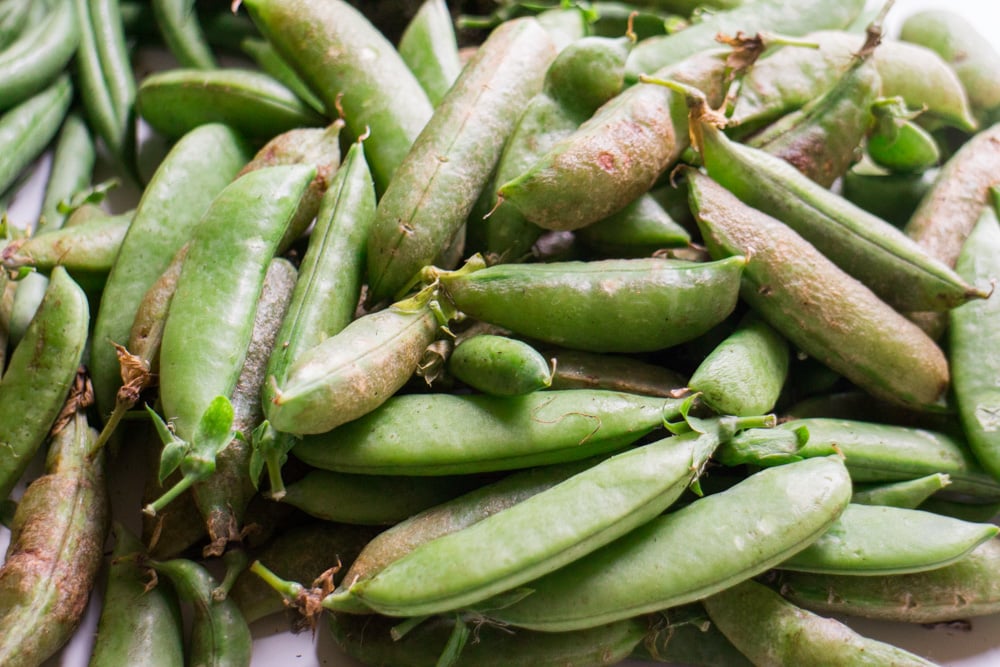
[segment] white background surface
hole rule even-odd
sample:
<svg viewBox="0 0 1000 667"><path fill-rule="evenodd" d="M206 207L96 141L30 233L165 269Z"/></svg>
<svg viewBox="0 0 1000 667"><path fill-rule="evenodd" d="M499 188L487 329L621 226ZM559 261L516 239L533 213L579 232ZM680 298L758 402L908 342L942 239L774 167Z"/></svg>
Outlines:
<svg viewBox="0 0 1000 667"><path fill-rule="evenodd" d="M947 627L928 628L901 624L846 619L852 627L869 636L891 642L933 660L952 667L986 667L1000 664L1000 615L973 619L971 632ZM253 663L255 667L286 665L298 667L346 667L360 664L343 656L333 644L322 624L315 638L305 634L295 636L288 633L286 621L279 615L253 624L255 640ZM888 34L895 35L901 20L907 15L931 7L947 8L964 16L1000 48L1000 0L898 0L887 21ZM46 665L79 666L87 663L99 609L100 593L98 589L80 630L61 655L50 660ZM37 216L48 162L47 156L39 164L35 176L25 184L21 194L13 203L10 213L13 223L27 225ZM138 193L126 189L116 193L110 202L113 210L123 210L133 204ZM132 471L132 477L137 480L141 473L141 462L126 459L121 466L124 471ZM0 526L0 554L6 548L10 533ZM137 518L133 517L126 521L134 526ZM627 663L634 666L648 663ZM118 495L128 492L118 489Z"/></svg>

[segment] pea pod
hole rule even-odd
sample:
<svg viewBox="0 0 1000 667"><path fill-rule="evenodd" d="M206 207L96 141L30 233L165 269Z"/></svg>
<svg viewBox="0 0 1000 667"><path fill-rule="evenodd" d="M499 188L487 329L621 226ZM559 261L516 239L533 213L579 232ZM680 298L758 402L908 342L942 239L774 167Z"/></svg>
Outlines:
<svg viewBox="0 0 1000 667"><path fill-rule="evenodd" d="M42 151L57 131L68 110L72 95L72 86L68 76L60 76L49 86L0 116L0 194L4 194L16 181L22 172Z"/></svg>
<svg viewBox="0 0 1000 667"><path fill-rule="evenodd" d="M939 173L937 168L929 169L919 174L888 174L877 170L855 167L844 174L842 184L843 196L857 206L898 227L905 225L914 212L922 198L933 185Z"/></svg>
<svg viewBox="0 0 1000 667"><path fill-rule="evenodd" d="M0 49L6 48L20 36L24 28L31 23L32 15L31 9L34 5L28 0L10 0L0 5Z"/></svg>
<svg viewBox="0 0 1000 667"><path fill-rule="evenodd" d="M458 47L450 13L447 6L443 0L425 0L400 37L398 48L400 56L417 78L432 104L437 106L457 78L462 68L459 58Z"/></svg>
<svg viewBox="0 0 1000 667"><path fill-rule="evenodd" d="M296 457L315 467L354 473L438 475L508 469L581 459L603 452L615 451L635 441L679 413L684 400L636 396L600 390L567 390L534 393L517 397L495 397L484 395L407 395L394 397L372 412L325 434L306 437L292 450Z"/></svg>
<svg viewBox="0 0 1000 667"><path fill-rule="evenodd" d="M852 503L872 505L898 507L910 509L916 509L931 496L950 484L950 477L944 473L935 473L926 476L900 482L855 484L852 496Z"/></svg>
<svg viewBox="0 0 1000 667"><path fill-rule="evenodd" d="M530 345L518 340L496 335L477 335L464 340L455 349L448 361L449 372L457 378L472 387L488 394L500 396L512 396L525 394L548 387L552 381L552 370L548 361Z"/></svg>
<svg viewBox="0 0 1000 667"><path fill-rule="evenodd" d="M477 51L428 122L379 201L368 245L369 304L398 295L424 266L432 264L464 222L499 159L503 145L517 118L515 113L541 89L546 65L556 56L555 48L535 19L527 18L509 22L496 29Z"/></svg>
<svg viewBox="0 0 1000 667"><path fill-rule="evenodd" d="M593 252L602 257L639 257L651 255L665 248L680 248L688 246L691 240L689 233L668 214L652 195L646 193L617 213L576 231L575 238L583 243Z"/></svg>
<svg viewBox="0 0 1000 667"><path fill-rule="evenodd" d="M52 166L46 186L39 221L38 231L48 231L61 228L70 212L60 211L60 204L90 185L96 157L94 143L84 119L77 112L70 112L64 120L54 152Z"/></svg>
<svg viewBox="0 0 1000 667"><path fill-rule="evenodd" d="M931 667L935 664L900 648L861 636L836 619L824 618L798 608L764 585L751 581L746 581L732 588L709 597L703 603L711 619L734 644L757 665L816 664L852 666L862 664L890 664L902 667Z"/></svg>
<svg viewBox="0 0 1000 667"><path fill-rule="evenodd" d="M606 355L570 350L547 351L547 355L555 359L551 389L602 389L669 398L677 395L677 390L683 389L688 382L680 375L666 368L629 357L617 355Z"/></svg>
<svg viewBox="0 0 1000 667"><path fill-rule="evenodd" d="M431 116L433 108L419 84L392 46L360 12L341 0L321 2L314 0L250 0L244 3L255 23L267 39L324 103L328 117L336 117L339 103L348 127L356 138L371 132L367 148L377 191L384 192L392 175ZM406 104L397 104L400 99L408 100Z"/></svg>
<svg viewBox="0 0 1000 667"><path fill-rule="evenodd" d="M761 471L725 491L701 498L681 509L651 521L587 557L527 585L532 592L505 608L488 610L488 616L516 626L549 631L561 631L584 628L701 599L761 573L810 544L828 529L849 502L851 482L842 463L833 457L800 462Z"/></svg>
<svg viewBox="0 0 1000 667"><path fill-rule="evenodd" d="M153 0L152 4L153 12L159 31L171 52L183 67L205 69L213 69L217 67L215 58L200 25L194 4L183 0Z"/></svg>
<svg viewBox="0 0 1000 667"><path fill-rule="evenodd" d="M875 163L895 173L905 173L922 172L938 163L940 156L939 148L931 135L912 120L921 112L908 112L901 97L880 99L872 107L875 121L875 125L866 142L866 152Z"/></svg>
<svg viewBox="0 0 1000 667"><path fill-rule="evenodd" d="M138 112L153 128L171 138L180 137L200 125L210 123L225 123L249 138L266 139L276 134L302 126L319 126L327 124L325 119L310 108L291 91L270 77L254 71L227 68L220 70L175 69L154 74L145 78L139 88L136 100Z"/></svg>
<svg viewBox="0 0 1000 667"><path fill-rule="evenodd" d="M240 49L256 62L261 70L289 89L315 111L323 113L323 104L267 40L255 36L244 38L240 43Z"/></svg>
<svg viewBox="0 0 1000 667"><path fill-rule="evenodd" d="M6 498L24 472L58 416L76 375L87 338L89 311L87 297L62 268L55 268L44 297L21 342L14 350L0 385L0 430L0 441L5 445L0 451L0 498Z"/></svg>
<svg viewBox="0 0 1000 667"><path fill-rule="evenodd" d="M81 36L71 0L58 0L44 19L26 28L18 38L0 52L0 112L9 109L32 97L51 85L58 77L74 53Z"/></svg>

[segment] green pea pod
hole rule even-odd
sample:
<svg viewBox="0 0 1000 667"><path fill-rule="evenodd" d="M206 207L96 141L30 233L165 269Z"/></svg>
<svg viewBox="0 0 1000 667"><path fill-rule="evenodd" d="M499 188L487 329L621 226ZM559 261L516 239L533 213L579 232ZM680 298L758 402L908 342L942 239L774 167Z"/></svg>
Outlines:
<svg viewBox="0 0 1000 667"><path fill-rule="evenodd" d="M136 104L140 115L156 130L171 138L180 137L200 125L210 123L225 123L250 138L266 139L282 132L303 126L320 126L326 124L326 120L298 98L294 93L267 75L255 71L228 68L219 70L175 69L150 75L144 79L138 90Z"/></svg>
<svg viewBox="0 0 1000 667"><path fill-rule="evenodd" d="M893 575L930 570L951 564L962 558L982 543L995 537L1000 528L992 524L966 522L918 510L891 507L850 504L826 533L805 549L778 565L779 569L836 574L871 576Z"/></svg>
<svg viewBox="0 0 1000 667"><path fill-rule="evenodd" d="M898 507L910 509L917 509L927 499L950 484L950 477L944 473L935 473L926 476L900 482L855 484L851 502L859 504Z"/></svg>
<svg viewBox="0 0 1000 667"><path fill-rule="evenodd" d="M710 620L701 604L696 603L662 610L651 616L651 626L641 644L633 651L632 658L649 662L660 662L699 665L703 667L751 667L752 663L738 650L734 647Z"/></svg>
<svg viewBox="0 0 1000 667"><path fill-rule="evenodd" d="M296 457L315 467L354 473L440 475L501 470L568 461L621 449L679 414L684 399L665 399L598 390L541 391L517 397L439 394L394 396L373 412L325 434L303 438L293 451Z"/></svg>
<svg viewBox="0 0 1000 667"><path fill-rule="evenodd" d="M592 629L566 633L538 633L527 631L511 631L486 624L476 630L476 640L468 642L452 665L456 667L502 667L516 664L536 667L593 666L614 664L626 658L643 637L647 624L641 619L630 619ZM456 625L464 621L442 616L429 619L399 639L393 638L392 629L399 619L339 616L332 616L329 622L335 641L349 655L365 664L391 664L400 667L419 667L436 664Z"/></svg>
<svg viewBox="0 0 1000 667"><path fill-rule="evenodd" d="M764 585L751 581L747 581L705 599L703 603L711 619L734 645L757 665L816 664L847 667L862 664L889 664L901 667L931 667L935 664L900 648L862 636L837 620L818 616L795 606Z"/></svg>
<svg viewBox="0 0 1000 667"><path fill-rule="evenodd" d="M301 79L298 75L276 51L270 43L259 37L245 37L240 43L240 49L252 59L260 68L264 72L292 91L310 107L321 114L324 110L323 104Z"/></svg>
<svg viewBox="0 0 1000 667"><path fill-rule="evenodd" d="M850 481L842 462L830 457L765 469L725 491L698 499L683 508L649 522L584 559L527 585L532 592L507 607L487 611L490 617L522 628L559 631L588 627L701 599L759 574L809 545L829 528L850 501Z"/></svg>
<svg viewBox="0 0 1000 667"><path fill-rule="evenodd" d="M210 70L217 67L215 58L203 32L195 8L195 3L190 0L153 0L152 4L153 12L159 31L171 52L183 67Z"/></svg>
<svg viewBox="0 0 1000 667"><path fill-rule="evenodd" d="M251 661L252 639L248 625L234 602L228 598L220 601L213 599L212 592L216 587L216 583L208 572L201 566L189 560L176 559L165 561L150 561L149 565L159 574L168 577L176 589L181 600L192 605L192 627L188 650L189 664L219 666L248 667Z"/></svg>
<svg viewBox="0 0 1000 667"><path fill-rule="evenodd" d="M370 163L377 190L384 193L392 175L431 116L433 109L422 88L392 46L361 13L342 0L325 1L309 0L249 0L244 3L257 26L282 57L323 102L328 117L338 117L338 103L349 129L356 138L372 132L367 144Z"/></svg>
<svg viewBox="0 0 1000 667"><path fill-rule="evenodd" d="M875 127L868 137L866 144L866 152L873 162L895 173L905 173L922 172L938 163L940 156L939 148L931 134L912 121L920 112L908 113L902 98L897 97L879 100L871 107L875 120Z"/></svg>
<svg viewBox="0 0 1000 667"><path fill-rule="evenodd" d="M152 656L156 656L157 664L163 667L180 667L184 666L182 624L176 594L168 584L161 582L154 588L147 590L148 575L145 569L139 566L139 560L144 554L142 543L118 522L112 527L117 540L111 558L96 637L88 667L108 667L140 663Z"/></svg>
<svg viewBox="0 0 1000 667"><path fill-rule="evenodd" d="M36 5L29 0L9 0L0 5L0 49L5 49L21 35L24 28L32 22L32 14L31 9Z"/></svg>
<svg viewBox="0 0 1000 667"><path fill-rule="evenodd" d="M89 366L94 383L97 408L102 417L110 414L121 382L119 364L113 343L121 344L127 340L140 302L148 289L164 271L180 248L190 239L193 229L212 200L232 179L252 155L243 139L228 127L212 123L194 130L179 141L166 156L147 186L108 278L96 319Z"/></svg>
<svg viewBox="0 0 1000 667"><path fill-rule="evenodd" d="M747 261L741 257L732 257L718 262L698 263L653 258L586 262L554 262L546 264L500 265L478 270L471 263L467 269L439 275L442 287L459 310L467 315L511 330L518 334L571 348L602 352L638 352L662 349L697 337L728 316L735 306L741 273ZM549 316L556 311L560 312L558 319Z"/></svg>
<svg viewBox="0 0 1000 667"><path fill-rule="evenodd" d="M833 3L814 0L799 2L792 0L753 0L735 9L720 12L676 34L647 39L633 51L627 64L627 74L635 82L642 73L650 74L661 68L713 46L718 32L733 36L739 31L749 34L765 31L798 37L817 30L841 28L849 24L862 10L864 3L857 0Z"/></svg>
<svg viewBox="0 0 1000 667"><path fill-rule="evenodd" d="M665 248L687 247L691 240L689 232L674 221L653 196L647 193L625 208L609 217L576 231L574 237L600 256L633 257L647 256Z"/></svg>
<svg viewBox="0 0 1000 667"><path fill-rule="evenodd" d="M900 34L901 40L926 47L934 51L952 67L967 92L972 112L985 127L1000 119L997 115L1000 104L1000 70L997 51L992 43L973 25L954 12L944 9L927 10L910 15L902 24Z"/></svg>
<svg viewBox="0 0 1000 667"><path fill-rule="evenodd" d="M693 484L719 442L752 422L764 423L761 417L746 421L730 418L694 424L700 430L660 441L611 457L555 486L464 529L426 543L386 567L371 578L350 584L345 590L326 597L322 604L331 610L356 605L358 601L380 613L409 616L438 613L471 605L508 591L581 558L639 526L669 507L689 484Z"/></svg>
<svg viewBox="0 0 1000 667"><path fill-rule="evenodd" d="M678 391L687 385L686 380L678 374L664 367L623 356L607 355L570 350L546 351L547 355L555 360L551 389L601 389L668 398L676 396Z"/></svg>
<svg viewBox="0 0 1000 667"><path fill-rule="evenodd" d="M72 86L68 76L63 75L56 79L51 85L0 116L0 194L5 193L17 180L19 176L42 152L57 132L68 110L72 97Z"/></svg>
<svg viewBox="0 0 1000 667"><path fill-rule="evenodd" d="M458 76L462 68L459 57L457 41L450 13L444 0L425 0L403 32L398 45L399 55L414 74L434 106L439 104Z"/></svg>
<svg viewBox="0 0 1000 667"><path fill-rule="evenodd" d="M26 28L16 41L0 51L0 112L9 109L32 97L51 85L58 77L73 55L80 40L80 32L71 0L58 0L44 19Z"/></svg>
<svg viewBox="0 0 1000 667"><path fill-rule="evenodd" d="M92 178L96 155L93 139L84 119L77 112L70 112L64 120L54 152L52 166L45 189L39 223L36 233L62 228L70 212L61 210L61 203L89 186Z"/></svg>
<svg viewBox="0 0 1000 667"><path fill-rule="evenodd" d="M477 390L496 396L516 396L547 388L552 383L552 369L550 363L537 351L527 343L502 336L490 335L477 335L469 338L458 344L448 360L448 370L453 376Z"/></svg>
<svg viewBox="0 0 1000 667"><path fill-rule="evenodd" d="M0 386L0 430L0 439L5 445L0 452L0 498L6 498L28 466L58 416L76 375L87 339L89 312L86 296L62 268L57 267L53 272L44 297L21 342L14 350Z"/></svg>
<svg viewBox="0 0 1000 667"><path fill-rule="evenodd" d="M881 577L865 577L782 572L778 580L780 593L796 604L819 613L840 614L913 623L931 623L944 622L997 613L1000 608L1000 580L997 574L1000 563L1000 540L995 539L982 544L967 556L952 565L920 573Z"/></svg>
<svg viewBox="0 0 1000 667"><path fill-rule="evenodd" d="M931 189L940 171L934 167L919 174L889 174L862 168L854 168L845 173L842 183L842 194L848 201L876 216L898 227L902 227L910 219L924 195Z"/></svg>
<svg viewBox="0 0 1000 667"><path fill-rule="evenodd" d="M703 401L720 414L747 415L767 413L774 408L788 373L789 355L787 343L784 338L757 316L750 314L745 316L735 332L724 340L697 368L687 385L693 390L700 393Z"/></svg>
<svg viewBox="0 0 1000 667"><path fill-rule="evenodd" d="M532 18L513 20L496 29L477 51L428 122L379 201L368 245L369 304L400 296L423 266L432 264L464 222L500 158L501 150L517 119L517 112L541 89L546 66L557 54L545 31Z"/></svg>
<svg viewBox="0 0 1000 667"><path fill-rule="evenodd" d="M934 498L929 498L920 505L919 509L966 521L981 522L989 522L994 520L1000 511L1000 502L971 503Z"/></svg>
<svg viewBox="0 0 1000 667"><path fill-rule="evenodd" d="M1000 307L995 297L984 301L968 304L950 313L950 351L956 400L964 431L971 449L984 468L995 477L1000 479L1000 422L995 415L1000 405L1000 391L995 378L1000 370L1000 357L996 345L998 341L997 324L1000 320ZM1000 224L993 206L985 206L979 220L968 239L959 258L957 269L963 277L980 284L996 279L1000 272Z"/></svg>
<svg viewBox="0 0 1000 667"><path fill-rule="evenodd" d="M439 324L435 310L437 302L436 289L432 285L409 299L397 303L384 310L369 314L354 321L344 329L303 353L288 369L286 379L273 392L273 396L264 406L270 425L281 432L299 434L324 432L369 413L388 399L412 376L425 349L434 340Z"/></svg>
<svg viewBox="0 0 1000 667"><path fill-rule="evenodd" d="M14 667L38 665L55 653L70 639L81 620L101 565L110 509L107 493L103 455L91 448L97 433L89 428L82 407L72 413L54 436L46 460L46 474L31 483L20 501L11 528L11 542L4 565L0 570L0 663ZM3 397L5 407L12 402Z"/></svg>
<svg viewBox="0 0 1000 667"><path fill-rule="evenodd" d="M749 129L777 119L819 97L832 87L849 65L865 37L860 35L837 31L820 31L804 35L802 40L820 45L817 49L784 48L769 57L761 59L744 78L730 116L731 124ZM969 108L968 99L961 83L945 62L929 49L893 40L886 40L872 57L882 83L882 95L886 97L902 96L910 108L927 107L926 116L970 132L977 127ZM921 77L912 76L913 71L921 71Z"/></svg>

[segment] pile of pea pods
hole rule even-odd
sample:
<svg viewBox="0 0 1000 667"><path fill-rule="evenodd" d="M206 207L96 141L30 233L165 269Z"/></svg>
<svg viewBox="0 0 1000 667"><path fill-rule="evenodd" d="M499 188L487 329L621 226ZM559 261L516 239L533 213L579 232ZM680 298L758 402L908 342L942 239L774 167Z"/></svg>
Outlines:
<svg viewBox="0 0 1000 667"><path fill-rule="evenodd" d="M230 8L179 0L0 0L0 211L0 325L0 537L10 536L0 568L0 665L38 665L83 640L91 665L250 665L258 620L285 612L289 630L323 632L347 664L422 666L674 664L706 665L933 665L932 659L863 635L841 621L850 617L919 624L971 623L1000 611L1000 300L1000 53L960 16L941 10L909 14L896 37L883 28L894 5L852 0L636 0L625 2L246 0ZM15 220L19 200L45 174L38 219ZM168 53L171 65L148 74L140 54L149 47ZM134 209L114 205L118 186L139 192ZM81 621L100 599L97 631Z"/></svg>

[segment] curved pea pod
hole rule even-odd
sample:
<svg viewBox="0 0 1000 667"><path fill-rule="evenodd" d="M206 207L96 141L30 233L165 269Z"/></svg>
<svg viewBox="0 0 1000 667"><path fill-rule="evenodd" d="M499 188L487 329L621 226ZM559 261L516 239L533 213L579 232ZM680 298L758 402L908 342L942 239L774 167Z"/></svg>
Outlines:
<svg viewBox="0 0 1000 667"><path fill-rule="evenodd" d="M89 365L94 384L97 409L102 416L108 415L114 406L117 390L121 383L119 363L113 343L121 344L127 340L141 300L150 287L164 271L180 248L190 239L193 229L212 200L232 179L252 155L244 141L234 130L222 125L212 124L199 127L180 140L166 156L147 186L108 278L96 319ZM178 197L177 192L185 192L184 197Z"/></svg>
<svg viewBox="0 0 1000 667"><path fill-rule="evenodd" d="M101 565L110 509L107 493L103 455L92 448L97 432L89 428L82 407L76 407L54 436L46 460L46 474L31 483L20 501L11 526L11 541L5 562L0 571L0 663L14 667L38 665L59 650L72 636L87 607L87 601Z"/></svg>
<svg viewBox="0 0 1000 667"><path fill-rule="evenodd" d="M44 18L23 30L15 41L0 50L0 111L11 108L35 95L56 80L73 55L80 40L80 31L71 0L61 0L52 6Z"/></svg>
<svg viewBox="0 0 1000 667"><path fill-rule="evenodd" d="M27 166L37 158L56 134L72 100L72 86L68 76L60 76L51 85L7 111L0 118L0 195L6 193L17 180Z"/></svg>
<svg viewBox="0 0 1000 667"><path fill-rule="evenodd" d="M255 62L261 70L285 86L314 110L320 113L324 111L323 104L267 40L260 38L254 28L252 35L243 38L239 44L239 48Z"/></svg>
<svg viewBox="0 0 1000 667"><path fill-rule="evenodd" d="M901 25L900 40L929 48L942 57L953 69L967 92L972 112L985 126L1000 120L996 113L1000 108L1000 69L997 51L992 43L970 23L954 12L942 9L919 12L909 16Z"/></svg>
<svg viewBox="0 0 1000 667"><path fill-rule="evenodd" d="M359 318L340 331L302 354L288 369L285 381L272 389L273 397L263 406L269 423L278 431L297 434L322 433L367 414L385 402L412 376L426 347L434 340L439 324L434 308L437 303L436 290L432 285L408 300L395 303L386 309Z"/></svg>
<svg viewBox="0 0 1000 667"><path fill-rule="evenodd" d="M252 639L249 628L235 602L229 599L213 600L212 592L217 586L211 575L201 566L189 560L174 559L166 561L150 561L149 565L160 575L168 577L176 589L180 600L192 604L192 627L188 650L188 660L195 665L241 666L248 667L251 661Z"/></svg>
<svg viewBox="0 0 1000 667"><path fill-rule="evenodd" d="M634 50L627 64L627 72L633 81L641 74L653 72L658 69L713 46L718 33L733 35L740 31L749 34L764 31L793 36L799 36L816 30L841 28L847 26L862 10L864 3L857 0L833 3L813 0L804 3L787 0L757 0L743 4L737 8L720 12L676 34L646 39Z"/></svg>
<svg viewBox="0 0 1000 667"><path fill-rule="evenodd" d="M1000 317L1000 302L995 295L989 299L960 307L950 313L950 351L956 401L965 434L972 451L984 468L995 477L1000 479L1000 420L996 416L1000 409L1000 392L996 378L1000 375L1000 352L996 349L1000 339L997 328ZM986 206L976 226L969 237L959 258L957 268L959 273L971 281L982 284L1000 277L1000 225L993 206Z"/></svg>
<svg viewBox="0 0 1000 667"><path fill-rule="evenodd" d="M683 96L657 86L633 86L604 104L572 134L561 140L524 172L499 185L498 195L502 200L501 207L514 205L527 220L547 229L574 230L603 219L625 207L650 189L666 168L678 160L688 145L687 107ZM719 104L725 95L727 69L725 52L716 51L700 54L657 72L657 76L681 80L705 91L713 105ZM579 192L590 193L582 201Z"/></svg>
<svg viewBox="0 0 1000 667"><path fill-rule="evenodd" d="M456 667L502 667L515 664L539 667L563 667L567 665L583 667L615 664L625 659L642 639L647 627L644 619L629 619L596 628L568 633L538 633L527 631L515 631L484 625L476 630L476 641L469 641L452 664ZM392 629L399 619L339 615L330 617L330 628L338 645L349 655L365 664L390 664L399 667L420 667L435 664L461 620L442 616L426 620L397 640L392 636Z"/></svg>
<svg viewBox="0 0 1000 667"><path fill-rule="evenodd" d="M819 44L818 49L784 48L768 57L761 59L744 78L730 116L731 125L751 128L775 119L806 104L834 86L866 37L846 32L824 30L803 35L804 41ZM945 62L931 50L902 42L887 40L875 51L874 62L882 83L882 95L886 97L902 96L910 108L920 108L926 104L928 117L967 130L974 130L977 125L970 111L967 97L961 83ZM912 71L921 71L922 77L912 77Z"/></svg>
<svg viewBox="0 0 1000 667"><path fill-rule="evenodd" d="M663 421L679 414L683 400L639 396L599 390L543 391L517 397L436 394L395 396L375 411L325 434L305 438L292 450L296 457L315 467L354 473L439 475L500 470L575 460L622 448L662 425Z"/></svg>
<svg viewBox="0 0 1000 667"><path fill-rule="evenodd" d="M743 257L731 257L717 262L699 263L652 258L587 262L554 262L546 264L500 265L478 270L440 274L442 288L460 311L469 316L498 325L521 335L572 348L600 352L638 352L662 349L697 337L728 316L735 308L741 274L746 261ZM555 310L561 313L557 319L550 316Z"/></svg>
<svg viewBox="0 0 1000 667"><path fill-rule="evenodd" d="M697 368L688 383L689 388L701 394L701 398L707 405L720 414L744 415L762 414L770 411L776 403L787 376L789 360L788 346L784 338L762 320L751 313L742 320L736 331L715 348Z"/></svg>
<svg viewBox="0 0 1000 667"><path fill-rule="evenodd" d="M897 575L934 569L951 564L965 556L982 543L995 537L1000 528L993 524L967 522L919 510L890 507L850 504L826 533L805 549L778 565L778 569L861 576Z"/></svg>
<svg viewBox="0 0 1000 667"><path fill-rule="evenodd" d="M933 667L934 663L892 645L864 637L837 620L822 617L798 608L764 585L753 581L747 581L705 599L703 603L711 619L728 639L756 665L819 664L848 667L863 664L909 667Z"/></svg>
<svg viewBox="0 0 1000 667"><path fill-rule="evenodd" d="M546 351L547 355L555 360L551 389L601 389L668 398L676 396L678 391L687 386L687 381L679 374L669 369L626 356L591 353L573 350Z"/></svg>
<svg viewBox="0 0 1000 667"><path fill-rule="evenodd" d="M557 54L544 29L532 18L512 20L497 28L479 48L424 128L380 199L368 244L369 304L397 296L425 265L430 265L462 226L499 160L505 140L515 126L518 111L541 89L546 66Z"/></svg>
<svg viewBox="0 0 1000 667"><path fill-rule="evenodd" d="M949 383L948 365L943 353L930 338L865 287L839 269L799 235L775 219L745 205L708 177L693 171L688 172L692 208L713 257L754 252L743 273L741 296L759 315L797 347L849 379L868 392L887 401L917 407L933 405L942 397Z"/></svg>
<svg viewBox="0 0 1000 667"><path fill-rule="evenodd" d="M762 470L725 491L701 498L681 509L650 521L587 557L526 585L532 592L513 604L486 612L492 618L515 626L550 631L584 628L701 599L765 571L813 542L829 528L849 502L851 482L841 461L830 456Z"/></svg>
<svg viewBox="0 0 1000 667"><path fill-rule="evenodd" d="M900 174L878 173L874 169L854 168L845 173L842 182L842 195L850 202L876 216L898 227L902 227L910 219L924 195L930 190L939 175L938 168L932 168L918 174Z"/></svg>
<svg viewBox="0 0 1000 667"><path fill-rule="evenodd" d="M0 6L0 49L6 48L19 37L24 29L34 21L32 9L37 7L28 0L13 0Z"/></svg>
<svg viewBox="0 0 1000 667"><path fill-rule="evenodd" d="M0 451L0 498L6 499L54 424L77 375L87 337L89 321L89 309L86 295L60 266L53 271L43 299L23 338L11 355L7 369L0 384L0 441L5 445Z"/></svg>
<svg viewBox="0 0 1000 667"><path fill-rule="evenodd" d="M322 605L329 609L350 609L361 603L382 614L411 616L438 613L468 606L513 589L587 555L646 522L671 505L689 484L693 484L719 442L749 423L732 417L691 424L699 429L625 452L604 460L557 485L459 531L426 542L368 579L354 582L326 597ZM763 417L752 420L764 423Z"/></svg>
<svg viewBox="0 0 1000 667"><path fill-rule="evenodd" d="M156 656L157 664L166 667L180 667L184 665L182 623L176 594L170 586L162 583L147 591L148 576L146 570L138 564L144 552L141 542L119 523L115 523L113 529L116 539L110 562L96 637L88 667L113 667L125 664L138 664L152 656Z"/></svg>
<svg viewBox="0 0 1000 667"><path fill-rule="evenodd" d="M879 483L855 484L852 496L852 503L868 505L898 507L910 509L917 509L930 497L950 484L950 477L944 473L934 473L916 479L897 482Z"/></svg>
<svg viewBox="0 0 1000 667"><path fill-rule="evenodd" d="M549 387L552 381L552 369L550 363L537 351L527 343L506 337L486 334L474 336L458 344L448 360L448 370L453 376L477 390L496 396L518 396Z"/></svg>
<svg viewBox="0 0 1000 667"><path fill-rule="evenodd" d="M87 189L91 182L96 156L95 145L86 121L78 112L70 112L66 117L60 130L53 153L52 165L46 185L36 233L60 229L74 211L67 210L63 200L72 205L74 196ZM76 209L93 206L93 204L84 204ZM103 215L103 209L95 207Z"/></svg>
<svg viewBox="0 0 1000 667"><path fill-rule="evenodd" d="M215 58L200 25L195 6L183 0L152 0L153 13L158 29L171 53L183 67L209 70L218 67Z"/></svg>
<svg viewBox="0 0 1000 667"><path fill-rule="evenodd" d="M367 142L370 164L378 192L384 192L392 175L431 116L433 108L422 88L393 47L360 12L341 0L326 1L308 0L250 0L244 3L255 23L267 39L323 102L328 116L337 117L338 100L350 133L359 138L370 128L371 136Z"/></svg>
<svg viewBox="0 0 1000 667"><path fill-rule="evenodd" d="M444 0L425 0L403 32L398 45L399 54L420 83L432 104L437 106L457 78L462 68L459 58L458 47L451 15Z"/></svg>
<svg viewBox="0 0 1000 667"><path fill-rule="evenodd" d="M648 256L664 248L686 247L691 241L690 234L670 216L651 194L645 194L622 210L604 219L576 231L575 238L602 256L635 257Z"/></svg>
<svg viewBox="0 0 1000 667"><path fill-rule="evenodd" d="M874 128L868 136L865 146L866 153L876 164L895 173L905 173L922 172L938 163L940 156L940 151L932 135L911 120L920 112L913 113L907 112L901 97L879 100L872 106L875 122Z"/></svg>
<svg viewBox="0 0 1000 667"><path fill-rule="evenodd" d="M227 68L218 70L175 69L151 75L145 78L138 89L136 103L139 114L157 131L171 138L180 137L200 125L211 123L225 123L249 138L266 139L279 133L299 127L326 125L326 120L298 98L294 93L270 77L255 71Z"/></svg>
<svg viewBox="0 0 1000 667"><path fill-rule="evenodd" d="M997 574L1000 563L1000 540L993 539L979 546L968 555L952 565L920 573L880 577L865 577L788 572L782 572L778 578L778 589L782 595L798 605L821 613L844 614L869 618L917 623L937 623L991 614L1000 610L1000 579Z"/></svg>

